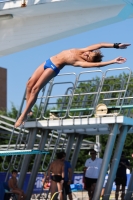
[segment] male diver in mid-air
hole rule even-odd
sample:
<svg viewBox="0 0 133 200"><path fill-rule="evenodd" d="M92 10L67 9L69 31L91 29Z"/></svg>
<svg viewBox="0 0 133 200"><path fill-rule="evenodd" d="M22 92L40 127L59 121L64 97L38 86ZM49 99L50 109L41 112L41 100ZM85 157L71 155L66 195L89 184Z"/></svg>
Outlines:
<svg viewBox="0 0 133 200"><path fill-rule="evenodd" d="M120 64L126 62L126 58L120 57L118 57L114 59L109 61L101 62L103 56L100 50L98 49L103 48L111 48L124 49L131 44L123 43L98 43L100 44L96 44L86 47L87 48L65 50L56 55L51 57L39 66L35 71L29 80L28 79L26 90L26 107L19 118L18 119L15 124L15 127L19 127L25 120L28 113L32 114L31 109L34 104L35 104L39 92L53 77L57 76L60 71L64 66L69 65L76 67L88 68L101 67L108 65L117 63Z"/></svg>

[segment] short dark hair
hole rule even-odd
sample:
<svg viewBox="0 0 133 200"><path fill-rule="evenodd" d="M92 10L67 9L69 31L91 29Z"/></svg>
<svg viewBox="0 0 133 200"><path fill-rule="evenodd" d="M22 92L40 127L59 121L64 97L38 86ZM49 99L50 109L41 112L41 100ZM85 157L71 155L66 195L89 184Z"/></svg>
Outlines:
<svg viewBox="0 0 133 200"><path fill-rule="evenodd" d="M13 171L12 169L12 175L14 173L18 173L18 171L14 169Z"/></svg>
<svg viewBox="0 0 133 200"><path fill-rule="evenodd" d="M89 153L91 151L95 151L96 152L92 147L90 150L89 148Z"/></svg>
<svg viewBox="0 0 133 200"><path fill-rule="evenodd" d="M102 61L102 57L104 57L100 50L95 50L95 52L94 50L95 54L92 59L93 62L101 62Z"/></svg>
<svg viewBox="0 0 133 200"><path fill-rule="evenodd" d="M57 152L56 155L57 159L62 159L64 156L63 152Z"/></svg>
<svg viewBox="0 0 133 200"><path fill-rule="evenodd" d="M92 152L98 153L93 149L89 149L90 154Z"/></svg>
<svg viewBox="0 0 133 200"><path fill-rule="evenodd" d="M56 155L57 159L61 159L66 156L66 153L63 151L59 152L57 152Z"/></svg>
<svg viewBox="0 0 133 200"><path fill-rule="evenodd" d="M63 157L67 156L65 155L67 154L63 151L61 152Z"/></svg>

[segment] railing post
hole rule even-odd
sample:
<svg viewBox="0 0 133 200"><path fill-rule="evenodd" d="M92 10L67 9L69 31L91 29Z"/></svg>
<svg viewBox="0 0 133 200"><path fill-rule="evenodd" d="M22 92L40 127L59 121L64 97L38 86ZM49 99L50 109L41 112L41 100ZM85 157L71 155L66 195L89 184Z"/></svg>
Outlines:
<svg viewBox="0 0 133 200"><path fill-rule="evenodd" d="M28 168L30 161L31 155L25 155L23 160L22 165L20 172L20 174L18 182L18 185L21 189L23 186L25 178ZM33 148L35 141L37 129L35 127L34 129L30 129L30 133L28 134L30 134L28 142L27 149L33 149Z"/></svg>
<svg viewBox="0 0 133 200"><path fill-rule="evenodd" d="M118 128L118 124L116 122L114 125L111 125L111 131L109 135L108 141L106 147L103 159L102 166L100 172L99 177L97 181L96 187L94 193L93 200L98 200L100 197L101 192L103 185L105 177L108 167L108 166L110 162L111 157L114 145L117 133ZM113 126L113 129L112 127Z"/></svg>
<svg viewBox="0 0 133 200"><path fill-rule="evenodd" d="M111 165L111 167L109 175L105 189L105 191L104 195L103 200L108 200L112 189L113 181L114 181L117 170L119 163L121 155L125 141L127 135L128 127L129 126L125 126L121 127L122 130L120 132L119 138L118 139L116 148L113 158Z"/></svg>
<svg viewBox="0 0 133 200"><path fill-rule="evenodd" d="M42 154L38 154L40 155L36 155L33 167L31 173L31 174L28 185L27 189L27 193L25 194L27 194L26 199L29 200L31 197L35 182L39 167L40 167L41 157L42 159ZM46 130L41 130L43 131L40 142L39 146L39 150L44 150L45 143L46 143L49 130L48 129ZM42 189L43 191L43 188Z"/></svg>

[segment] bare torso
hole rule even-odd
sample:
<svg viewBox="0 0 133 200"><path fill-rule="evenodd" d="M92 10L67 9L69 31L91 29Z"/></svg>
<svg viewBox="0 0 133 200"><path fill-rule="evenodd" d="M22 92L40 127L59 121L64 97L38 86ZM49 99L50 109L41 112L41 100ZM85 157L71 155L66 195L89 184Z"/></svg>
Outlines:
<svg viewBox="0 0 133 200"><path fill-rule="evenodd" d="M50 171L52 174L53 175L62 175L62 173L64 170L64 162L60 160L56 160L52 162L50 167Z"/></svg>
<svg viewBox="0 0 133 200"><path fill-rule="evenodd" d="M83 49L72 49L68 50L65 50L54 56L53 56L50 58L54 65L60 69L61 69L66 65L71 65L76 66L76 62L79 61L87 61L88 57L88 52L84 52Z"/></svg>
<svg viewBox="0 0 133 200"><path fill-rule="evenodd" d="M17 179L12 177L12 178L9 179L8 184L11 189L15 189L18 188L17 183Z"/></svg>

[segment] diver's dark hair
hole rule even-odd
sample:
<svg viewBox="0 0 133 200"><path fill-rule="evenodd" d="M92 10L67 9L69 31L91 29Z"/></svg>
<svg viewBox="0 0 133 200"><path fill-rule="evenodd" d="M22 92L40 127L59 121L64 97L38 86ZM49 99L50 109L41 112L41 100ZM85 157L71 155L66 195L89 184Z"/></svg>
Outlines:
<svg viewBox="0 0 133 200"><path fill-rule="evenodd" d="M94 50L95 54L92 59L93 59L93 62L101 62L102 61L102 57L104 57L100 50L95 50L95 52Z"/></svg>

